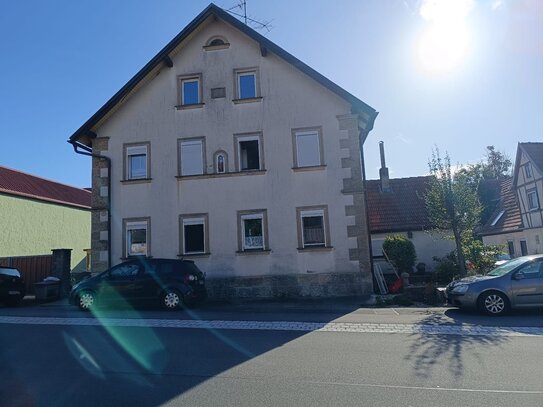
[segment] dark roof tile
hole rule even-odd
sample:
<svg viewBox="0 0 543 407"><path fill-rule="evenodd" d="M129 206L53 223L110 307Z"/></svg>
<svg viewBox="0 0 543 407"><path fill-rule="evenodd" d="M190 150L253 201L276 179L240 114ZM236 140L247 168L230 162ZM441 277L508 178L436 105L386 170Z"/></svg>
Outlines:
<svg viewBox="0 0 543 407"><path fill-rule="evenodd" d="M87 190L74 187L41 178L15 170L0 166L0 193L5 194L26 197L39 200L88 209L91 207L91 193Z"/></svg>
<svg viewBox="0 0 543 407"><path fill-rule="evenodd" d="M424 196L429 186L429 176L390 179L391 192L381 192L381 180L369 180L366 182L367 194L367 200L369 215L369 227L371 233L390 232L421 230L430 228L431 226L425 204Z"/></svg>

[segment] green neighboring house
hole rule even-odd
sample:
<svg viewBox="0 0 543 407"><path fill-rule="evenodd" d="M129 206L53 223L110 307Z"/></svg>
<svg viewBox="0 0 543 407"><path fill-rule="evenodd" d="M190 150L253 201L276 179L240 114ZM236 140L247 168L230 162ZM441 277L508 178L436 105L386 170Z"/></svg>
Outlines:
<svg viewBox="0 0 543 407"><path fill-rule="evenodd" d="M87 264L87 254L86 250L90 248L91 226L91 191L73 187L0 166L0 257L34 256L51 254L51 249L71 249L71 269L77 271L85 271Z"/></svg>

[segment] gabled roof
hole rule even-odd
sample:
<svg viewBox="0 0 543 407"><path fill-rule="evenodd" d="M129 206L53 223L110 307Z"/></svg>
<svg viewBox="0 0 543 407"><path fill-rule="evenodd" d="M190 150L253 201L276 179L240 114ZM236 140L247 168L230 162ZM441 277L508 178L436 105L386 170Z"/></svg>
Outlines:
<svg viewBox="0 0 543 407"><path fill-rule="evenodd" d="M108 101L67 140L71 143L94 136L90 133L95 125L122 101L150 72L160 64L167 64L172 51L209 17L214 16L228 23L260 44L260 46L280 57L351 104L353 113L363 113L367 115L368 131L372 129L374 121L378 113L370 106L316 71L292 55L234 17L219 7L211 3L153 58Z"/></svg>
<svg viewBox="0 0 543 407"><path fill-rule="evenodd" d="M480 235L490 235L513 232L522 230L523 226L521 214L517 199L516 193L513 187L513 178L507 178L501 181L500 190L500 203L488 221L479 232Z"/></svg>
<svg viewBox="0 0 543 407"><path fill-rule="evenodd" d="M41 178L25 173L4 167L0 166L0 194L10 195L23 197L70 206L86 209L90 209L91 205L91 192L84 189L77 188Z"/></svg>
<svg viewBox="0 0 543 407"><path fill-rule="evenodd" d="M430 176L389 179L391 192L381 192L381 180L370 180L366 181L368 211L369 215L369 225L370 233L379 233L409 231L422 230L430 228L431 224L428 218L424 197L429 186Z"/></svg>
<svg viewBox="0 0 543 407"><path fill-rule="evenodd" d="M514 185L517 185L521 154L523 151L529 158L531 163L537 168L539 172L543 174L543 142L524 142L522 143L518 143L517 152L515 163L514 174L514 180L513 178Z"/></svg>

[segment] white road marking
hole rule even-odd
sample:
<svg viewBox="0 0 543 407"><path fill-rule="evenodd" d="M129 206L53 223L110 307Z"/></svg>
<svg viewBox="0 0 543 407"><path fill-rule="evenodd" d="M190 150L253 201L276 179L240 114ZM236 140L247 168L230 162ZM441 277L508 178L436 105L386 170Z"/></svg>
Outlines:
<svg viewBox="0 0 543 407"><path fill-rule="evenodd" d="M543 327L504 327L444 324L440 325L432 324L397 324L330 322L326 323L314 322L268 321L200 320L150 319L108 318L75 318L53 317L32 317L0 316L0 324L41 325L86 326L148 327L153 328L211 329L222 330L261 330L319 332L379 333L421 334L432 335L462 335L485 336L522 336L543 337Z"/></svg>
<svg viewBox="0 0 543 407"><path fill-rule="evenodd" d="M535 395L543 394L543 391L519 390L484 389L455 388L437 387L413 386L389 385L377 384L359 383L337 382L311 381L307 381L305 383L321 385L332 385L362 387L382 388L391 389L414 390L430 390L454 392L469 392L509 394L537 394Z"/></svg>

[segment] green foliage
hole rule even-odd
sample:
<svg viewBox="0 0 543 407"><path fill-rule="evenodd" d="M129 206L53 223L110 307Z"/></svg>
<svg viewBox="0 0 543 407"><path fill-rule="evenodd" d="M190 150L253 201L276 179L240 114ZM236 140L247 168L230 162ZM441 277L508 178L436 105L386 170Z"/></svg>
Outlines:
<svg viewBox="0 0 543 407"><path fill-rule="evenodd" d="M429 169L432 176L425 198L425 202L430 221L437 228L443 230L451 230L455 240L459 266L461 276L466 274L461 238L465 231L474 229L479 222L482 207L478 198L476 183L473 179L462 174L454 176L451 169L450 158L448 154L441 158L439 150L436 146L429 163Z"/></svg>
<svg viewBox="0 0 543 407"><path fill-rule="evenodd" d="M441 285L445 285L449 283L460 276L460 268L457 260L456 253L453 251L444 257L440 258L434 257L434 261L438 262L435 268L434 275L435 282Z"/></svg>
<svg viewBox="0 0 543 407"><path fill-rule="evenodd" d="M487 146L486 159L488 160L482 166L483 179L498 179L503 178L508 176L512 166L512 162L507 155L497 150L496 150L494 146Z"/></svg>
<svg viewBox="0 0 543 407"><path fill-rule="evenodd" d="M414 245L409 239L402 235L390 235L385 238L383 245L383 250L390 261L400 272L411 272L414 266L416 259L416 253Z"/></svg>
<svg viewBox="0 0 543 407"><path fill-rule="evenodd" d="M499 245L484 245L481 240L474 239L472 233L466 233L462 240L462 243L467 263L468 261L470 274L484 274L495 268L495 262L498 255L504 252L503 246Z"/></svg>

